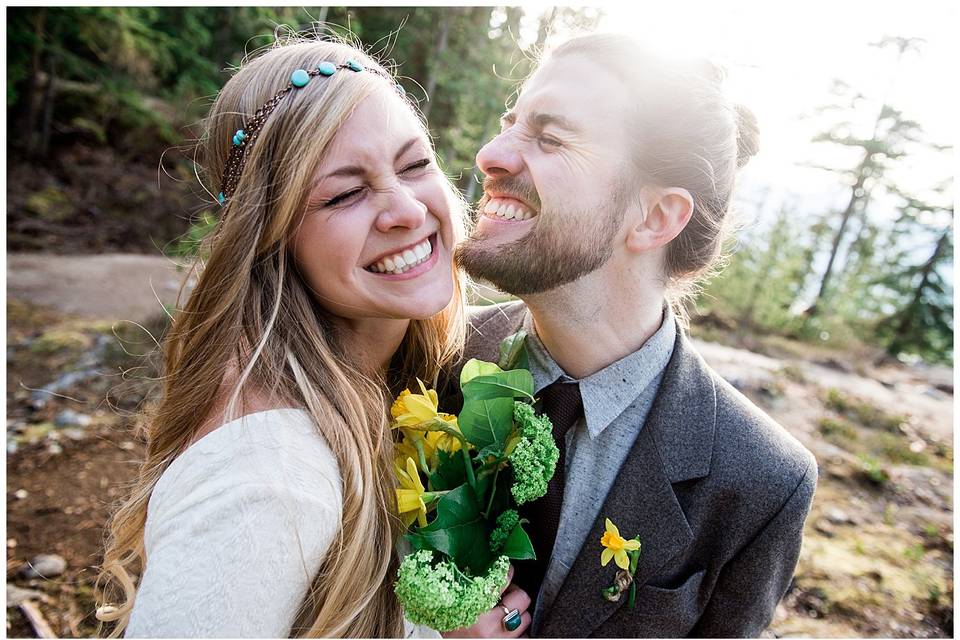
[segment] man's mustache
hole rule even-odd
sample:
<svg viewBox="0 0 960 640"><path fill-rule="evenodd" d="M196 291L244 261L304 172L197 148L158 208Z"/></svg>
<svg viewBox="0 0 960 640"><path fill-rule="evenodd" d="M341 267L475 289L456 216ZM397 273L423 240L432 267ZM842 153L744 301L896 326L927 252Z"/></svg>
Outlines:
<svg viewBox="0 0 960 640"><path fill-rule="evenodd" d="M522 201L539 211L541 203L539 196L533 185L522 179L516 176L495 177L489 176L485 176L483 183L483 188L486 193L495 192L501 195L510 196Z"/></svg>

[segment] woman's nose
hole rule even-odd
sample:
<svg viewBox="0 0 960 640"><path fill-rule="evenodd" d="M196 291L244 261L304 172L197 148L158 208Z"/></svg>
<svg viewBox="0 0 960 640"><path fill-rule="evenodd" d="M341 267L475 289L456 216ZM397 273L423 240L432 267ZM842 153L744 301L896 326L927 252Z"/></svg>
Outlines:
<svg viewBox="0 0 960 640"><path fill-rule="evenodd" d="M496 136L480 149L476 157L476 164L485 175L492 177L498 177L518 174L522 169L523 162L517 150L509 130Z"/></svg>
<svg viewBox="0 0 960 640"><path fill-rule="evenodd" d="M386 232L397 227L413 229L420 227L425 221L427 213L427 206L418 199L414 190L404 186L397 186L392 191L384 209L378 216L376 222L377 229L382 232Z"/></svg>

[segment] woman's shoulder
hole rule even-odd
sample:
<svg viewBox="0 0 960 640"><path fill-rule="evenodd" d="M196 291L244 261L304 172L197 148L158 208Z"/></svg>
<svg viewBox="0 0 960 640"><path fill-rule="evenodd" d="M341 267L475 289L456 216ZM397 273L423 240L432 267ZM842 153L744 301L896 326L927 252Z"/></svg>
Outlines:
<svg viewBox="0 0 960 640"><path fill-rule="evenodd" d="M165 504L177 504L187 495L207 494L211 496L221 496L232 487L251 485L269 487L280 493L309 496L318 492L340 494L340 477L336 458L308 412L300 409L286 408L258 411L227 422L210 431L194 442L170 463L155 486L151 497L149 511L157 511Z"/></svg>

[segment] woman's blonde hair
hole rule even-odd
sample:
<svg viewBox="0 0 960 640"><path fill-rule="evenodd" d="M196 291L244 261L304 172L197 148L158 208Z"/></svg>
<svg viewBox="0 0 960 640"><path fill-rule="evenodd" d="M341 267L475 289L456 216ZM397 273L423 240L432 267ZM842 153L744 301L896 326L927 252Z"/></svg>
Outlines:
<svg viewBox="0 0 960 640"><path fill-rule="evenodd" d="M176 316L164 342L165 373L159 404L139 422L146 441L146 456L132 491L113 516L97 586L103 604L97 611L101 622L116 622L110 637L119 636L127 626L136 591L134 579L137 563L145 570L144 533L149 497L165 469L191 442L227 391L230 395L225 419L239 417L236 408L249 393L263 394L279 407L299 407L307 410L337 459L342 480L342 522L290 630L291 635L317 637L402 637L403 615L392 589L398 560L394 544L402 531L396 511L392 467L393 444L387 419L390 395L412 384L414 376L429 381L462 350L465 328L463 282L454 268L454 299L443 311L425 320L412 320L386 380L344 364L352 362L337 324L318 302L296 267L289 243L305 209L315 170L339 127L361 100L378 91L394 91L387 80L372 73L340 73L314 81L280 101L249 151L235 192L221 210L222 227L195 265L199 278L184 307ZM342 64L351 58L384 71L374 59L347 43L311 34L290 33L249 61L225 84L208 116L199 148L203 175L211 193L217 193L233 134L257 109L287 83L293 69L313 69L321 60ZM462 238L462 216L454 214L455 235ZM453 207L463 203L447 182Z"/></svg>

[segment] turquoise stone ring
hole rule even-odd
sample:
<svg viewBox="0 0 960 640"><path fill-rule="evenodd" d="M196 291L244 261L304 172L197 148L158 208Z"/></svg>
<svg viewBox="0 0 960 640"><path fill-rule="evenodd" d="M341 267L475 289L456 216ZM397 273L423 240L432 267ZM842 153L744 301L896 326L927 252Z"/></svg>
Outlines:
<svg viewBox="0 0 960 640"><path fill-rule="evenodd" d="M506 613L502 620L502 625L506 631L515 631L521 624L522 618L520 612L516 609L508 611L505 606L501 605Z"/></svg>

